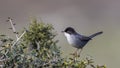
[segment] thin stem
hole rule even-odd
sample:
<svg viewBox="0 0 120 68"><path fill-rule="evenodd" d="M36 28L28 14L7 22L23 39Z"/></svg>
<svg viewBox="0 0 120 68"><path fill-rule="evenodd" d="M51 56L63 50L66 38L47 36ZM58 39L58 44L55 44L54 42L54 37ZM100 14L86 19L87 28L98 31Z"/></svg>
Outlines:
<svg viewBox="0 0 120 68"><path fill-rule="evenodd" d="M8 20L11 24L13 32L15 33L17 39L18 39L18 35L14 26L11 18L9 16Z"/></svg>
<svg viewBox="0 0 120 68"><path fill-rule="evenodd" d="M11 47L11 48L15 46L17 42L21 39L26 32L25 30L19 38L18 36L18 38L13 44Z"/></svg>
<svg viewBox="0 0 120 68"><path fill-rule="evenodd" d="M82 47L78 54L78 56L79 58L81 53L83 49L83 48Z"/></svg>

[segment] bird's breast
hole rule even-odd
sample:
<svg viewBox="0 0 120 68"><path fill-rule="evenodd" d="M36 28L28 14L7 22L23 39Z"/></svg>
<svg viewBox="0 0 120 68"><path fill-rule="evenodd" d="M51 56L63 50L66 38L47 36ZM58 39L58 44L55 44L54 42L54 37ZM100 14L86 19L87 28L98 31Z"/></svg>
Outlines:
<svg viewBox="0 0 120 68"><path fill-rule="evenodd" d="M67 39L68 43L74 47L78 48L82 48L86 43L86 42L79 40L81 39L75 36L76 35L71 35L67 33L65 33L65 35Z"/></svg>

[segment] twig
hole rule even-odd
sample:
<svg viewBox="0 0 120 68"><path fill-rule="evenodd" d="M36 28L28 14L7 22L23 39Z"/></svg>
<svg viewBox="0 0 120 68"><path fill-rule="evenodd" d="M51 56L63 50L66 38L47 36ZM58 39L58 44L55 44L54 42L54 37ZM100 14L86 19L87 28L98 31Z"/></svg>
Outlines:
<svg viewBox="0 0 120 68"><path fill-rule="evenodd" d="M21 35L19 38L18 36L18 38L13 44L11 47L12 49L16 44L23 36L26 32L25 30Z"/></svg>
<svg viewBox="0 0 120 68"><path fill-rule="evenodd" d="M15 34L17 39L18 39L18 35L15 28L11 18L9 17L8 16L8 21L11 23L12 29Z"/></svg>
<svg viewBox="0 0 120 68"><path fill-rule="evenodd" d="M40 48L39 42L35 41L35 42L37 45L37 50L41 49Z"/></svg>

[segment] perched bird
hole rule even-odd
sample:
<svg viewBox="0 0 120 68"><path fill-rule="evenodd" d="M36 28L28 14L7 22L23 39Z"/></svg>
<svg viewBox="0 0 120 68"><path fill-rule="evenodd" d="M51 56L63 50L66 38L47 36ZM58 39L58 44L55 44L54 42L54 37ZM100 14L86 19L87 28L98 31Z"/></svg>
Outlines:
<svg viewBox="0 0 120 68"><path fill-rule="evenodd" d="M78 54L78 56L79 56L81 52L83 48L88 42L89 41L94 37L103 33L102 31L100 32L98 32L89 36L85 36L77 33L74 29L75 28L69 27L68 27L63 31L62 31L67 39L68 43L74 47L77 48L77 49L73 55L77 55L77 52L80 48L81 50Z"/></svg>

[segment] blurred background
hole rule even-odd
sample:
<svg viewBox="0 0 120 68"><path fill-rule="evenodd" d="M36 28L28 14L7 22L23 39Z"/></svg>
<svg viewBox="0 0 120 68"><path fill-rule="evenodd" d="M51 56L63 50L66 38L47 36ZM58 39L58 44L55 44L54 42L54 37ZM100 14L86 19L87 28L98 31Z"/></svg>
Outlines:
<svg viewBox="0 0 120 68"><path fill-rule="evenodd" d="M69 53L73 53L75 49L67 43L67 41L65 37L61 32L63 30L67 27L70 26L76 29L76 31L87 36L88 36L99 31L103 31L104 33L101 35L96 37L87 44L84 48L81 55L81 58L85 58L87 56L91 56L94 60L96 64L104 64L108 67L106 68L118 68L120 64L120 20L120 1L118 0L0 0L0 34L5 34L10 36L11 37L15 37L12 32L12 31L7 28L10 28L11 27L9 22L6 22L8 16L12 17L14 19L13 22L16 23L16 30L19 31L23 30L24 27L27 27L30 22L31 18L34 17L38 19L40 22L40 19L46 23L52 24L55 28L56 32L57 30L58 36L55 38L59 39L58 47L59 46L60 46L64 57L70 56Z"/></svg>

